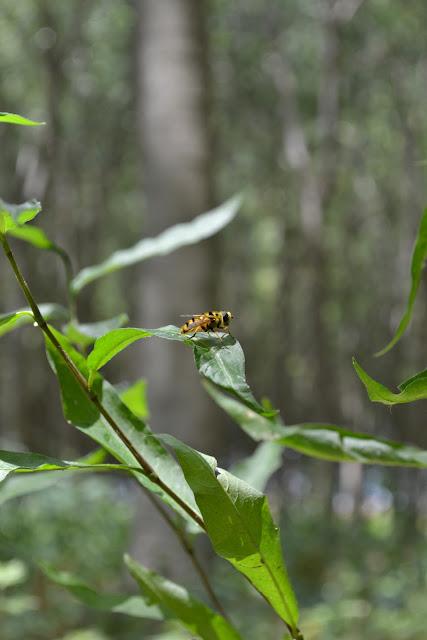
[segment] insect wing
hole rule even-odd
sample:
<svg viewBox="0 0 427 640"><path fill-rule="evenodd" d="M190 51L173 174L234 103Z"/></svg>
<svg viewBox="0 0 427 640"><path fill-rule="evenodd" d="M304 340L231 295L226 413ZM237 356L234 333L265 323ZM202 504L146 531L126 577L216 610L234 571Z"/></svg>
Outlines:
<svg viewBox="0 0 427 640"><path fill-rule="evenodd" d="M210 317L204 314L200 314L202 315L194 316L193 315L192 320L186 323L186 327L188 331L194 330L198 327L208 324L210 321Z"/></svg>

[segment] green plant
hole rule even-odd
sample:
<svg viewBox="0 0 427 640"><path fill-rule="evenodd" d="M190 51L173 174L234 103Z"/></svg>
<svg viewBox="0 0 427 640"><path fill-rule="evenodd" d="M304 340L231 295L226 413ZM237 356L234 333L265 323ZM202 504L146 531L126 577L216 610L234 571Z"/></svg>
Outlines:
<svg viewBox="0 0 427 640"><path fill-rule="evenodd" d="M295 640L302 640L297 602L284 564L279 530L273 520L266 496L236 475L218 467L216 459L195 450L171 436L153 434L144 420L147 410L139 392L122 394L99 373L100 369L121 351L136 341L153 337L181 342L193 351L195 364L205 388L214 400L252 439L261 443L255 455L255 465L264 464L264 474L254 474L249 462L239 472L262 487L268 475L265 471L268 465L277 467L277 451L284 446L314 457L335 461L346 461L427 468L427 451L327 424L308 423L285 427L277 411L257 401L246 381L244 355L239 342L229 334L221 340L209 335L188 339L173 325L155 329L123 328L127 318L123 315L102 323L80 325L76 312L76 297L87 284L112 272L156 255L162 255L212 235L231 222L239 207L239 198L233 198L217 209L200 216L192 222L169 229L152 239L144 239L128 250L117 251L101 264L84 269L73 278L67 253L54 243L38 228L26 225L40 213L41 205L35 201L13 206L0 200L0 242L29 307L0 315L0 336L26 323L34 323L44 334L48 361L58 379L65 418L114 457L117 463L105 463L102 451L79 461L70 461L34 453L0 451L0 480L10 475L46 472L80 473L85 470L129 473L145 492L174 532L191 560L213 605L214 610L193 597L182 587L145 568L126 555L125 564L141 589L140 597L98 593L80 577L43 565L44 573L90 606L155 620L177 620L194 635L211 640L227 640L242 637L230 620L194 550L192 535L207 534L216 555L227 560L263 597L284 623L287 633ZM10 236L29 242L37 249L54 251L63 259L68 277L69 309L53 304L39 306L20 268L9 243ZM401 384L401 394L393 394L373 380L356 364L356 369L373 400L389 403L417 399L427 396L427 375L424 371ZM408 324L427 251L425 212L414 254L412 271L413 283L407 312L397 333L397 340ZM1 113L0 122L24 125L39 125L17 115ZM27 482L20 488L23 493L30 490ZM52 325L60 322L61 332Z"/></svg>

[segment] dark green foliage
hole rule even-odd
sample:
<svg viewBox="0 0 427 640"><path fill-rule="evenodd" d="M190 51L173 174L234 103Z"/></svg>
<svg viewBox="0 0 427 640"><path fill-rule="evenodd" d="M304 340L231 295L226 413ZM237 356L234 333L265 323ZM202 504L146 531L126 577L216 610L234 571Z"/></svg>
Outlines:
<svg viewBox="0 0 427 640"><path fill-rule="evenodd" d="M109 273L154 256L166 254L215 234L234 219L241 199L233 198L217 209L197 217L192 222L172 227L153 239L144 239L130 249L116 252L100 265L84 269L70 282L69 257L41 231L32 227L23 227L42 210L37 200L14 206L0 200L0 238L7 257L29 305L29 309L3 314L0 318L0 336L31 321L44 332L49 363L58 378L65 420L99 444L119 462L114 464L104 463L102 452L75 462L33 453L0 451L0 481L12 474L40 474L32 487L21 481L0 496L0 504L50 486L50 475L70 473L75 477L84 471L120 471L129 474L155 499L159 499L174 511L173 519L159 508L194 562L195 557L181 520L198 532L206 533L217 556L227 560L262 596L279 617L294 640L303 640L298 628L299 609L284 563L279 529L274 522L266 496L239 477L219 467L215 459L200 453L170 435L156 436L145 422L148 410L145 398L145 384L140 382L119 393L98 371L123 350L138 340L153 337L181 342L192 348L196 366L206 389L213 399L255 441L265 441L239 472L262 489L280 461L280 447L287 447L319 459L427 468L427 451L328 424L308 423L285 426L277 410L257 401L246 380L244 352L233 335L198 335L190 339L173 326L150 329L121 327L128 320L124 314L103 322L82 325L75 316L75 296L89 283ZM62 572L44 564L45 574L91 607L141 618L176 620L193 633L207 640L237 640L241 636L226 619L189 594L185 589L148 570L127 557L125 561L143 596L123 596L99 591L77 573ZM15 236L30 243L34 248L53 250L63 258L71 291L69 311L55 305L37 305L10 250L5 234ZM354 361L356 371L373 401L391 405L427 398L426 372L422 371L403 382L397 395L374 380ZM419 286L427 245L427 210L422 220L412 260L412 286L407 308L394 338L382 353L390 349L399 339L408 325ZM16 124L37 124L11 114L0 114L0 121ZM45 321L67 321L63 334ZM89 356L84 352L93 345Z"/></svg>
<svg viewBox="0 0 427 640"><path fill-rule="evenodd" d="M228 621L191 596L184 588L166 579L154 572L147 569L126 555L125 562L130 572L138 584L145 599L149 602L158 604L166 619L178 620L193 633L207 640L239 640L241 637Z"/></svg>
<svg viewBox="0 0 427 640"><path fill-rule="evenodd" d="M411 286L408 298L405 312L402 317L394 336L390 342L380 351L376 355L381 356L388 352L400 340L407 328L410 322L419 287L421 282L422 271L427 257L427 208L422 217L413 251L411 266Z"/></svg>
<svg viewBox="0 0 427 640"><path fill-rule="evenodd" d="M164 436L164 440L172 447L176 454L186 479L193 491L198 505L203 516L207 532L217 554L226 559L252 583L288 625L295 631L297 627L298 617L298 606L287 575L282 556L279 529L274 523L265 496L228 472L218 468L215 459L204 456L171 436Z"/></svg>

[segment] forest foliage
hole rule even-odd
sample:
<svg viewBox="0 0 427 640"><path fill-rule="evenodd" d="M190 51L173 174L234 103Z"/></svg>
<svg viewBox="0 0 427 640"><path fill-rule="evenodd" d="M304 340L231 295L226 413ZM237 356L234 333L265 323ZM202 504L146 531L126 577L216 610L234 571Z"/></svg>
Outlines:
<svg viewBox="0 0 427 640"><path fill-rule="evenodd" d="M77 350L82 347L78 323L73 305L69 308L68 338L48 323L40 310L11 250L7 237L34 219L41 210L39 203L32 201L19 205L2 204L0 212L0 239L6 257L29 306L28 310L6 313L0 321L6 331L16 328L20 318L28 316L44 334L48 360L58 379L65 419L95 441L120 463L108 464L97 459L69 462L38 454L1 451L0 473L2 481L11 473L49 472L87 470L129 472L155 500L160 499L181 518L181 522L164 516L193 560L195 556L187 537L185 522L207 534L217 555L229 561L238 572L242 573L283 620L292 638L301 639L298 605L283 560L279 529L274 522L265 496L231 473L218 467L216 459L199 452L170 435L155 435L142 418L132 412L132 402L123 403L119 392L98 372L106 363L137 340L155 337L183 342L192 348L197 369L212 398L253 438L296 449L312 456L335 460L427 467L427 451L328 425L308 424L285 427L276 410L257 401L246 381L244 354L235 336L200 335L189 338L173 326L156 329L117 328L109 330L108 321L104 333L93 339L93 347L88 355ZM126 558L126 563L142 592L143 604L132 609L131 615L177 619L192 632L208 640L238 638L240 633L232 626L209 584L207 575L202 573L207 591L220 613L215 613L169 581ZM238 201L233 199L215 211L199 217L192 223L172 229L149 241L150 252L137 251L137 259L160 255L218 232L237 213ZM400 394L393 394L374 380L355 362L355 367L372 400L387 403L417 400L427 396L427 377L424 370L400 385ZM422 220L412 259L412 286L404 322L409 323L423 265L427 255L427 243L425 239L426 211ZM77 593L85 593L85 602L99 606L99 597L79 582L48 571L47 575ZM30 120L10 114L2 114L7 124L32 125ZM111 610L124 603L125 598L110 597ZM38 249L45 249L29 235L20 236ZM109 272L111 258L97 272L98 277ZM115 258L117 266L128 266L133 260L119 259ZM405 328L401 322L393 342L397 341ZM165 247L165 236L170 238Z"/></svg>

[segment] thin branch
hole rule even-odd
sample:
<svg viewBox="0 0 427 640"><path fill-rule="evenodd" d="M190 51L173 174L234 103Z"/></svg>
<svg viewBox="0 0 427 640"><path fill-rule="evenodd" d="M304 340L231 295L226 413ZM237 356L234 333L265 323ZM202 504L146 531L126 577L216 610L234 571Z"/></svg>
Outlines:
<svg viewBox="0 0 427 640"><path fill-rule="evenodd" d="M134 447L112 417L104 407L92 390L88 388L88 383L66 353L50 329L43 317L25 279L20 271L6 237L0 233L0 241L17 279L33 313L34 318L40 328L46 335L63 358L68 368L91 401L97 408L110 425L114 431L124 443L139 463L148 478L163 489L169 495L186 511L201 528L205 529L204 523L200 516L184 503L157 475L149 464ZM193 547L180 528L149 491L145 489L149 499L176 535L185 552L187 553L211 600L223 617L228 620L227 614L214 591L207 574L196 555Z"/></svg>
<svg viewBox="0 0 427 640"><path fill-rule="evenodd" d="M96 395L89 388L87 382L66 353L50 329L43 317L25 279L20 271L10 247L5 236L0 233L0 241L17 279L33 313L34 318L41 329L47 336L62 357L77 381L90 399L137 460L148 478L163 489L169 495L205 530L205 526L202 519L177 496L157 475L149 464L134 447L108 412L103 406ZM228 616L214 591L207 574L196 555L193 547L180 528L149 491L145 489L149 499L176 535L185 552L187 553L211 600L223 617L228 620Z"/></svg>
<svg viewBox="0 0 427 640"><path fill-rule="evenodd" d="M4 234L0 234L0 241L26 299L33 313L34 318L36 322L58 352L74 377L89 399L94 405L126 447L138 462L147 477L175 501L201 528L205 530L205 526L202 518L177 495L158 475L123 432L120 427L101 402L97 396L89 387L87 381L63 348L49 327L41 313L39 308L16 262L8 242Z"/></svg>
<svg viewBox="0 0 427 640"><path fill-rule="evenodd" d="M199 576L201 581L211 600L214 605L225 619L229 621L228 616L217 596L214 591L207 574L204 568L197 557L193 546L190 541L177 523L173 520L169 514L151 493L147 492L149 499L168 524L175 533L185 551L189 557L195 569Z"/></svg>

